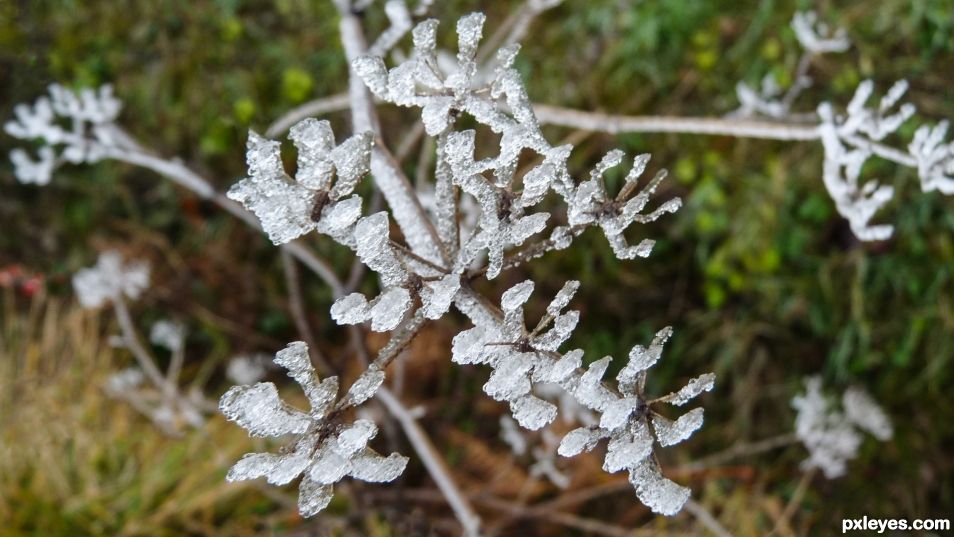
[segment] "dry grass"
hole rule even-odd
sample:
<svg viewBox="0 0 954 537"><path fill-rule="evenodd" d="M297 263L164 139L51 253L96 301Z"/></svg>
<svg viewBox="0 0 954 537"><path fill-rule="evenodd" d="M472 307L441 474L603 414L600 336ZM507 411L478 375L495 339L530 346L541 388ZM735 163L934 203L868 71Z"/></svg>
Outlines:
<svg viewBox="0 0 954 537"><path fill-rule="evenodd" d="M276 508L276 503L248 486L229 485L222 479L230 463L252 446L242 430L213 417L205 428L178 439L164 437L151 423L124 404L105 398L100 387L107 374L121 358L105 341L101 315L38 296L27 303L8 294L3 297L3 316L0 342L0 536L31 534L48 536L105 535L251 535L296 525L294 510Z"/></svg>

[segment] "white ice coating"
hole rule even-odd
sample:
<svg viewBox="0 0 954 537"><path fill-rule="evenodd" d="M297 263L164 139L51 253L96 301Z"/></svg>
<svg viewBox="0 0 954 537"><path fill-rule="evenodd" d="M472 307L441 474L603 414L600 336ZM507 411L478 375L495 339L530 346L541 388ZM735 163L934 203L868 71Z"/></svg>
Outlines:
<svg viewBox="0 0 954 537"><path fill-rule="evenodd" d="M276 354L275 363L285 368L290 376L302 386L311 406L310 412L306 413L289 406L280 399L275 385L267 382L233 387L220 399L219 407L226 418L247 429L252 436L275 437L297 434L297 439L281 453L248 453L230 469L226 480L235 481L265 477L270 484L283 485L302 475L299 489L299 512L306 517L313 516L327 506L333 494L332 485L347 476L369 482L392 481L402 474L408 459L394 452L385 458L366 445L378 433L374 422L360 419L348 425L324 422L337 397L338 386L337 377L320 380L310 362L307 345L302 342L293 342ZM346 396L352 404L359 404L374 395L383 380L383 371L369 370L354 383Z"/></svg>

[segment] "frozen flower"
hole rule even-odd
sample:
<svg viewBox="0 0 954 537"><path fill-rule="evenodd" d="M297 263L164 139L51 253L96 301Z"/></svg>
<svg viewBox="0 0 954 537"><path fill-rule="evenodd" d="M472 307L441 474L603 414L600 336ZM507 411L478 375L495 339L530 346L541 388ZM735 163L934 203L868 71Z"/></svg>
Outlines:
<svg viewBox="0 0 954 537"><path fill-rule="evenodd" d="M233 387L222 396L219 407L225 417L248 430L251 436L268 437L294 436L295 440L279 453L248 453L230 469L226 480L235 481L265 477L270 484L285 485L301 475L299 489L299 512L306 517L313 516L327 506L333 495L332 485L347 476L370 482L392 481L402 474L408 459L395 453L385 458L366 445L378 433L374 422L360 419L350 424L343 423L335 406L338 390L337 378L333 377L320 381L309 359L307 346L302 342L293 342L275 355L275 363L287 369L289 376L301 385L310 403L310 412L305 412L289 406L280 399L275 385L267 382ZM370 397L381 383L375 374L373 379L361 377L346 396L350 402L360 402Z"/></svg>

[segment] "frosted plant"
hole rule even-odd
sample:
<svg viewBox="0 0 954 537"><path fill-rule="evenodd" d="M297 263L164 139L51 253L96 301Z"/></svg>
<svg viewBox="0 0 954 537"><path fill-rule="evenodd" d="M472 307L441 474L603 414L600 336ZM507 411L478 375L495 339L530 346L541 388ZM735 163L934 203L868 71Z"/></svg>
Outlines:
<svg viewBox="0 0 954 537"><path fill-rule="evenodd" d="M299 510L304 517L313 516L327 506L333 495L333 484L348 476L368 482L392 481L402 474L409 459L394 453L385 458L366 445L378 433L374 422L359 419L349 424L342 423L342 411L354 401L363 401L370 397L378 387L369 388L360 378L345 397L338 399L338 378L333 376L320 381L311 364L306 343L294 342L275 355L275 363L288 370L288 374L303 388L311 409L305 413L281 401L276 385L268 382L231 387L220 399L219 409L227 418L248 430L251 436L268 437L295 436L295 440L279 454L263 453L248 453L228 471L227 480L234 481L265 477L270 484L284 485L301 476L299 488Z"/></svg>
<svg viewBox="0 0 954 537"><path fill-rule="evenodd" d="M180 434L183 426L201 427L204 423L203 411L209 406L200 390L196 387L183 394L178 385L178 380L184 360L185 326L172 321L162 320L152 325L149 341L170 351L172 356L165 374L158 368L156 359L142 343L126 304L126 299L137 300L149 284L149 264L140 261L124 263L120 253L113 251L106 251L100 255L95 266L77 271L73 278L73 286L81 305L87 309L110 305L119 323L121 334L110 339L112 346L129 350L137 361L138 367L128 368L108 378L103 389L110 396L125 401L150 419L165 432L172 435Z"/></svg>
<svg viewBox="0 0 954 537"><path fill-rule="evenodd" d="M514 64L520 40L533 16L558 1L530 0L504 36L495 36L481 48L485 17L477 12L458 20L456 54L439 51L436 20L421 21L431 3L421 0L412 11L403 0L384 3L390 26L378 39L367 39L356 14L374 2L337 0L343 49L352 69L345 101L352 114L351 136L338 145L329 123L294 113L282 118L270 139L291 125L289 137L297 153L296 171L289 175L282 164L280 143L250 132L247 147L248 176L223 195L181 162L145 150L114 123L119 107L108 90L71 92L55 85L32 106L22 105L5 130L16 138L41 142L36 159L19 149L10 154L20 181L44 184L60 164L109 158L149 168L255 226L257 220L270 239L328 283L335 298L330 317L346 329L362 359L363 325L389 338L348 392L339 397L335 377L318 381L303 343L292 343L275 358L304 389L312 408L307 413L283 404L273 383L255 383L263 371L237 360L228 375L240 383L221 398L222 412L257 436L296 436L286 451L248 455L234 467L229 479L267 478L272 484L287 483L302 474L300 508L311 516L330 501L332 485L347 475L369 481L391 480L400 474L408 460L398 455L381 457L366 448L377 429L368 419L344 423L344 413L375 396L398 422L469 534L479 534L479 519L439 462L416 418L384 385L386 370L428 321L439 319L456 307L474 326L454 337L451 355L455 363L487 365L492 370L483 390L508 406L519 426L541 431L558 418L578 426L559 442L559 455L581 454L607 439L604 468L610 472L626 471L639 499L657 513L676 514L688 499L689 490L663 477L653 449L683 442L702 425L702 409L694 409L672 420L661 414L663 404L680 406L713 387L713 375L703 375L672 394L652 399L643 392L648 369L658 360L671 329L660 330L648 348L634 347L614 383L602 380L612 358L584 363L582 350L563 350L580 316L566 309L580 284L566 282L536 324L526 324L523 311L535 284L523 281L504 292L498 307L474 289L551 251L568 248L586 229L599 227L619 259L646 257L654 247L651 238L630 243L634 228L679 209L679 198L653 203L665 172L642 181L650 156L636 156L618 193L608 192L605 175L626 158L612 150L581 180L567 167L573 146L552 146L541 132L541 122L612 132L641 129L821 141L826 153L825 185L860 239L885 238L891 227L871 225L872 214L891 196L891 189L859 178L864 160L875 155L918 170L923 190L952 191L953 146L945 141L946 123L918 129L906 152L884 145L913 112L911 105L896 106L906 86L897 84L877 106L868 107L872 84L863 83L845 113L826 103L801 114L791 111L796 98L810 81L806 73L812 56L846 49L845 31L829 31L811 14L798 14L791 24L805 52L793 85L784 91L768 78L758 92L740 84L741 107L735 117L644 121L534 105ZM104 269L77 275L77 290L86 305L112 303L124 332L122 341L138 360L141 372L163 395L163 401L182 400L171 374L160 373L136 337L121 298L135 298L144 286L117 261L106 278ZM384 143L395 136L382 132L372 95L384 103L419 110L423 132L434 138L435 158L420 170L417 191ZM359 293L298 238L315 231L348 248L378 278L376 296ZM883 436L886 427L862 396L845 399L845 415ZM354 189L369 174L389 209L369 211ZM497 141L491 156L478 157L477 140L486 136ZM541 462L535 472L555 478L555 465ZM403 51L401 37L411 30L412 49Z"/></svg>
<svg viewBox="0 0 954 537"><path fill-rule="evenodd" d="M603 468L610 473L628 469L631 481L641 501L656 512L672 515L679 511L689 495L689 491L664 478L652 456L654 439L662 446L671 446L688 438L702 423L702 409L694 409L673 422L650 409L650 405L662 402L680 406L713 387L714 377L711 373L692 380L684 388L665 397L649 400L643 392L647 370L658 360L672 329L662 329L656 336L648 349L638 345L631 350L628 363L617 376L617 392L603 384L602 378L612 359L607 356L581 371L583 352L578 349L560 354L559 349L569 337L578 320L578 311L562 312L578 288L578 282L569 281L548 306L544 317L531 331L524 326L523 307L534 287L532 281L525 281L506 291L501 299L504 321L495 327L475 327L456 336L453 343L454 362L486 364L495 369L483 389L492 397L509 403L515 419L525 428L538 429L552 422L556 415L556 406L534 395L533 386L535 382L557 383L584 407L600 415L598 425L581 427L568 433L560 443L559 454L571 456L593 449L600 439L609 439L608 450Z"/></svg>
<svg viewBox="0 0 954 537"><path fill-rule="evenodd" d="M869 221L877 210L892 199L894 192L892 187L870 181L864 184L859 184L859 177L862 167L873 151L871 143L879 141L899 128L914 112L914 106L906 103L894 114L886 115L907 89L907 82L898 81L881 100L877 109L864 106L873 92L873 83L865 80L858 88L844 116L836 115L827 102L819 106L818 113L821 120L819 130L825 151L823 174L824 183L835 202L838 210L849 222L854 233L860 240L885 240L893 233L893 227L888 225L870 225Z"/></svg>
<svg viewBox="0 0 954 537"><path fill-rule="evenodd" d="M867 393L857 388L849 388L842 397L842 412L823 394L820 377L811 377L805 380L805 393L794 398L792 404L797 411L796 424L796 435L809 451L809 458L802 462L802 469L818 468L830 479L844 475L847 462L855 458L863 439L860 430L867 431L881 441L887 441L892 437L893 431L888 417Z"/></svg>
<svg viewBox="0 0 954 537"><path fill-rule="evenodd" d="M676 212L681 205L681 200L677 198L669 200L649 214L641 214L655 190L666 176L666 171L660 171L644 189L630 199L631 194L636 191L639 178L645 169L650 157L647 153L637 156L620 192L614 198L607 194L603 176L607 169L618 165L624 157L624 152L616 150L607 154L592 172L589 180L584 182L575 190L573 198L569 203L568 218L570 225L575 227L598 223L618 258L623 259L632 259L636 257L648 257L654 244L653 240L645 239L635 246L629 246L622 234L633 222L646 223L654 221L663 214Z"/></svg>
<svg viewBox="0 0 954 537"><path fill-rule="evenodd" d="M124 264L120 253L113 251L108 251L101 254L95 266L78 271L73 278L73 286L80 304L87 308L97 308L114 300L124 298L137 299L149 283L149 265L144 262L135 262Z"/></svg>
<svg viewBox="0 0 954 537"><path fill-rule="evenodd" d="M847 219L854 234L862 241L886 240L893 234L893 226L870 224L874 214L894 197L894 188L872 181L861 181L861 171L866 161L874 155L917 170L923 192L937 190L944 194L954 194L954 144L945 142L947 122L943 121L933 127L926 125L919 126L905 151L882 144L915 114L915 106L909 102L898 105L908 87L907 80L897 81L879 101L876 107L867 106L875 88L871 79L861 82L843 114L827 101L819 104L814 114L794 114L791 108L802 91L814 82L808 74L812 58L823 53L843 52L851 46L844 29L831 30L818 20L815 12L801 12L795 14L791 25L804 52L799 61L793 84L784 94L770 75L763 79L761 91L756 91L743 82L738 83L737 92L741 107L731 115L743 117L761 115L777 120L818 121L807 133L791 132L782 135L786 138L818 138L825 152L822 179L839 213Z"/></svg>

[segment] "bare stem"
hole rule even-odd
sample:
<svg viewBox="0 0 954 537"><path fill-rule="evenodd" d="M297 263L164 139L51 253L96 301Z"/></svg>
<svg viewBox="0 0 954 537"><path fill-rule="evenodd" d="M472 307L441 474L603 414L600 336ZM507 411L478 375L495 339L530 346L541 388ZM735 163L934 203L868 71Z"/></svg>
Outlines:
<svg viewBox="0 0 954 537"><path fill-rule="evenodd" d="M317 365L322 374L327 375L333 374L333 370L326 358L321 351L307 318L299 275L294 259L288 251L283 249L281 253L281 257L286 284L289 297L289 309L297 330L308 346L312 362Z"/></svg>
<svg viewBox="0 0 954 537"><path fill-rule="evenodd" d="M480 535L481 520L468 501L458 488L451 476L446 464L424 431L410 412L387 388L381 387L377 393L377 397L399 422L409 441L462 525L466 536L475 537Z"/></svg>
<svg viewBox="0 0 954 537"><path fill-rule="evenodd" d="M169 384L156 365L155 359L143 344L127 307L121 296L115 296L112 301L114 311L121 330L125 344L143 371L156 387L165 393L169 392Z"/></svg>
<svg viewBox="0 0 954 537"><path fill-rule="evenodd" d="M791 124L779 122L729 118L702 118L659 116L633 116L613 115L596 112L588 112L541 104L534 104L534 110L540 123L615 134L641 132L662 132L755 138L787 141L798 140L802 141L819 139L820 135L816 125Z"/></svg>
<svg viewBox="0 0 954 537"><path fill-rule="evenodd" d="M348 110L350 106L350 99L346 92L310 101L288 111L273 122L265 131L266 136L270 138L275 138L281 135L287 131L295 124L304 119L333 112Z"/></svg>
<svg viewBox="0 0 954 537"><path fill-rule="evenodd" d="M732 537L732 534L724 528L712 514L700 504L689 498L685 504L685 510L691 514L716 537Z"/></svg>
<svg viewBox="0 0 954 537"><path fill-rule="evenodd" d="M679 472L696 472L708 468L720 465L734 459L760 454L765 452L795 444L798 440L794 433L786 433L754 442L737 444L728 449L710 455L679 467Z"/></svg>

